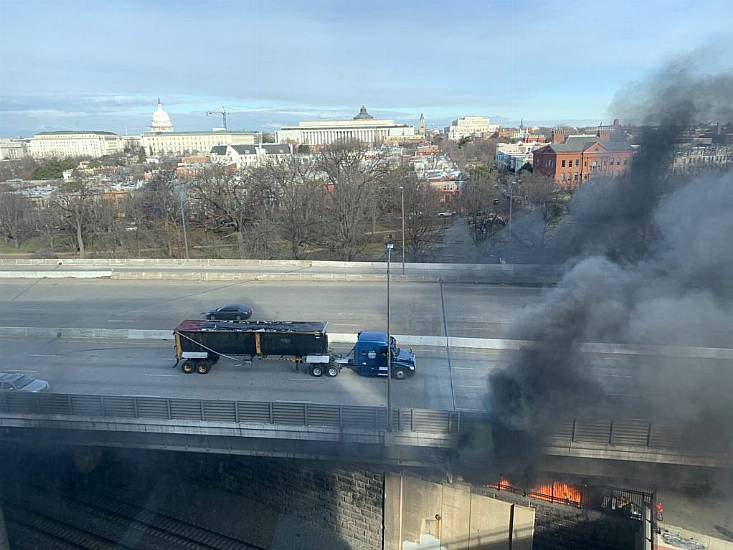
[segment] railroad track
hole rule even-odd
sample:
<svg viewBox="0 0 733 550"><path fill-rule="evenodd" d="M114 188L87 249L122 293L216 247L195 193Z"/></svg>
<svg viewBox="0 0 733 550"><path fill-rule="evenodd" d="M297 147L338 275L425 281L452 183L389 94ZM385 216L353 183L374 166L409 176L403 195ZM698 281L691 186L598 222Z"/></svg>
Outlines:
<svg viewBox="0 0 733 550"><path fill-rule="evenodd" d="M33 493L21 496L3 498L3 505L11 537L23 548L63 550L76 549L102 550L113 549L148 550L188 549L193 550L259 550L263 549L210 529L148 508L123 501L113 497L88 492L61 497L43 496Z"/></svg>

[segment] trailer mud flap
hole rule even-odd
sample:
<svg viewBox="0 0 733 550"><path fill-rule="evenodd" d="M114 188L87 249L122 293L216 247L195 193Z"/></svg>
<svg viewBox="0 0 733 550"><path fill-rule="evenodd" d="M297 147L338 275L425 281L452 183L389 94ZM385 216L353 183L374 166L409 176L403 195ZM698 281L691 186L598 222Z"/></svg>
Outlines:
<svg viewBox="0 0 733 550"><path fill-rule="evenodd" d="M176 331L175 334L175 345L174 343L175 349L175 353L177 360L176 365L180 360L182 356L182 350L180 333Z"/></svg>

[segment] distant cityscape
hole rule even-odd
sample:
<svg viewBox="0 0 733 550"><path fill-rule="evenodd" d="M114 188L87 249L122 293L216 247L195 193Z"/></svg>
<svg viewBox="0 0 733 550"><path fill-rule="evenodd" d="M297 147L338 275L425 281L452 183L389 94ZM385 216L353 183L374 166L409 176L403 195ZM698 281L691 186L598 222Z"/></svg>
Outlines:
<svg viewBox="0 0 733 550"><path fill-rule="evenodd" d="M107 131L44 131L24 139L0 139L0 194L8 211L0 223L4 242L18 250L23 242L31 254L54 254L60 250L83 257L91 241L94 254L132 253L183 257L189 254L187 238L203 253L232 257L298 258L302 253L314 258L378 258L382 251L377 245L380 235L399 228L394 196L409 188L407 207L415 210L406 226L413 260L430 258L446 239L446 220L462 218L476 251L483 242L493 240L514 216L542 212L544 230L514 242L507 250L482 254L485 261L502 261L510 253L517 262L521 241L529 259L544 249L545 232L566 213L569 196L592 179L622 177L630 171L645 128L615 120L611 124L579 127L502 126L483 116L457 116L446 128L430 128L424 114L416 114L414 125L374 117L364 104L348 119L305 120L272 133L230 130L225 108L210 113L221 118L221 126L208 131L176 131L175 122L158 99L147 131L137 135L120 135ZM680 134L669 166L659 168L675 175L727 168L733 161L733 127L709 122ZM307 225L283 204L290 199L295 212L306 209L336 225L346 215L349 225L341 236ZM339 207L333 200L343 191L349 197ZM187 223L192 225L192 235L181 236ZM367 204L352 207L350 201Z"/></svg>

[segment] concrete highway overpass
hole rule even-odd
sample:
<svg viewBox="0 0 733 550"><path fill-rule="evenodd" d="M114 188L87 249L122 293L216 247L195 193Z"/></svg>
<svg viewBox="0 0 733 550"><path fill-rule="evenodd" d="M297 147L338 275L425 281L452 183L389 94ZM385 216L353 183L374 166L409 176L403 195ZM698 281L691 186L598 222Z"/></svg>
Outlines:
<svg viewBox="0 0 733 550"><path fill-rule="evenodd" d="M343 460L446 469L470 461L490 461L493 454L489 445L482 449L477 443L492 421L488 416L462 412L418 409L393 409L390 419L385 407L373 407L290 402L269 402L96 395L0 393L0 440L81 446L118 447L328 460ZM557 431L548 435L544 449L546 455L558 458L584 459L716 468L733 466L733 457L725 453L700 452L685 445L674 425L632 420L573 419L559 424Z"/></svg>
<svg viewBox="0 0 733 550"><path fill-rule="evenodd" d="M103 279L43 278L37 270L30 279L11 276L29 266L0 266L5 271L0 286L0 327L30 327L25 333L0 330L0 356L7 367L50 380L55 391L69 395L116 396L213 401L292 402L315 405L385 407L386 381L360 378L349 371L332 380L320 380L260 362L244 368L223 360L208 377L186 376L172 368L173 358L170 341L105 338L77 339L56 337L57 329L169 330L184 318L197 317L207 308L229 302L252 303L257 318L328 320L331 334L383 328L385 315L382 264L362 266L201 266L197 272L217 275L189 279L190 265L159 265L150 280L138 274L152 271L128 264L112 268L127 275ZM395 280L392 289L392 331L415 339L452 337L454 343L463 338L504 340L511 337L510 327L524 307L538 304L548 290L538 281L517 286L464 277L465 273L478 273L479 267L453 273L443 267L435 273L422 267L425 277ZM406 410L423 410L465 414L486 412L489 372L508 364L519 346L507 339L508 345L491 348L467 345L417 345L419 375L411 380L394 382L394 407ZM682 358L674 352L618 353L604 344L590 345L586 351L589 368L614 392L633 403L654 390L649 369L688 370L691 358L703 368L730 368L733 351L721 348L730 342L731 331L724 327L705 342L677 341L689 347ZM672 437L671 452L656 444L664 431L648 431L643 445L643 427L626 430L626 420L603 420L596 432L584 428L548 441L547 452L551 455L609 459L611 451L615 459L715 465L722 464L718 456L702 457L678 449ZM58 433L55 427L35 425L15 428L37 430ZM91 268L80 264L58 268L79 273ZM59 272L51 264L31 268ZM619 436L633 432L633 437L619 442ZM32 329L52 329L34 334Z"/></svg>

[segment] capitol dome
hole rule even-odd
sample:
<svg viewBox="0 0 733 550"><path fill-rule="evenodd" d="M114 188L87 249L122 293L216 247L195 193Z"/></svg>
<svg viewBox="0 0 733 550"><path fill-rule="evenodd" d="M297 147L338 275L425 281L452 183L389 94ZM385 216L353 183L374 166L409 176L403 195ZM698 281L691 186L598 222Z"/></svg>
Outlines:
<svg viewBox="0 0 733 550"><path fill-rule="evenodd" d="M159 98L158 101L157 108L152 117L151 128L152 132L173 132L173 126L169 116L162 106Z"/></svg>

